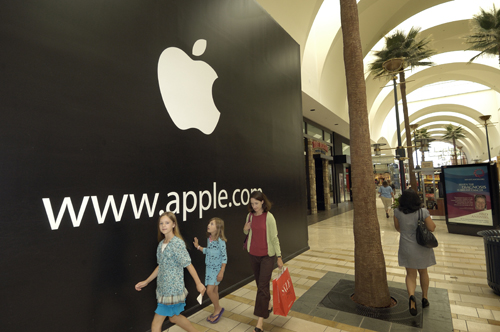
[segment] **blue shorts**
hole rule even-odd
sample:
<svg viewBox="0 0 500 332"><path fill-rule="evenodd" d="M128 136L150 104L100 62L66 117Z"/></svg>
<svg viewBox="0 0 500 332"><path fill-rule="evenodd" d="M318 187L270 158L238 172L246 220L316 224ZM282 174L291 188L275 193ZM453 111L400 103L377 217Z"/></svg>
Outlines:
<svg viewBox="0 0 500 332"><path fill-rule="evenodd" d="M157 309L155 311L156 314L163 316L170 317L178 315L183 311L184 311L185 306L185 302L181 303L169 305L158 303Z"/></svg>

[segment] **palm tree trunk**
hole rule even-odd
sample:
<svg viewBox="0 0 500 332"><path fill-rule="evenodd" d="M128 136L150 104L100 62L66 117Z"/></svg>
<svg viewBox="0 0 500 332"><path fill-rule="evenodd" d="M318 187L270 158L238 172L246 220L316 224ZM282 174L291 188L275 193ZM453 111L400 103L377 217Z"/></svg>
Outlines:
<svg viewBox="0 0 500 332"><path fill-rule="evenodd" d="M406 140L407 146L411 146L411 132L408 111L406 95L406 89L405 76L404 71L400 71L400 88L403 108L403 112L405 125ZM409 159L409 172L410 182L411 188L415 191L417 191L417 183L414 171L414 167L412 149L411 147L407 147L407 156Z"/></svg>
<svg viewBox="0 0 500 332"><path fill-rule="evenodd" d="M385 261L381 243L380 228L377 216L375 188L372 176L373 172L372 165L365 83L363 67L363 61L356 0L340 0L342 29L344 48L344 59L348 100L350 125L350 137L355 138L351 140L352 183L354 212L353 224L355 245L355 289L354 300L360 304L372 307L388 307L391 302L387 281Z"/></svg>

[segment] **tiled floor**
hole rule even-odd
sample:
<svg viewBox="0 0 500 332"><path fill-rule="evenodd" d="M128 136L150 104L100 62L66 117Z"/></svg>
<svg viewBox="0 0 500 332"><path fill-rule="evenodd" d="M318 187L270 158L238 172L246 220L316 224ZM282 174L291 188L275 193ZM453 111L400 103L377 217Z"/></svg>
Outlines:
<svg viewBox="0 0 500 332"><path fill-rule="evenodd" d="M487 284L483 241L480 237L452 234L448 234L445 220L435 220L437 225L436 236L439 241L439 247L435 249L437 265L429 268L431 287L447 289L454 331L487 332L500 332L500 296L495 295ZM291 273L297 297L301 296L329 272L354 275L354 245L352 225L353 211L348 211L319 222L309 223L309 242L310 250L285 263ZM222 319L216 324L210 324L205 320L214 308L210 306L189 317L199 331L240 332L251 332L256 323L253 308L256 290L255 283L251 282L222 299L221 303L225 310ZM271 315L264 323L264 331L281 332L303 332L372 331L360 327L339 322L334 319L326 319L297 312L292 309L287 317ZM405 283L405 269L398 266L397 255L399 236L393 226L392 218L386 219L381 202L377 200L379 222L387 269L388 280L400 283ZM170 332L178 332L183 330L175 326L170 328ZM428 310L432 310L433 299L430 297L431 306Z"/></svg>

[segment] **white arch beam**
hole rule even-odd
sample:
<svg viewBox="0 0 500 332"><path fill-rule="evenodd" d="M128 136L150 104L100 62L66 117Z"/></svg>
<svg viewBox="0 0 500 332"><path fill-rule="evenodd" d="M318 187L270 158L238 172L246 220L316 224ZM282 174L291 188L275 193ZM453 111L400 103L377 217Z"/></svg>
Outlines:
<svg viewBox="0 0 500 332"><path fill-rule="evenodd" d="M407 95L423 86L441 81L456 80L466 80L484 85L489 87L497 92L500 92L500 70L495 70L488 66L476 64L455 63L432 67L424 70L412 76L412 80L411 84L407 84ZM372 130L372 135L377 138L380 134L380 130L385 119L390 110L394 107L394 97L391 92L384 100L374 114L373 119L370 123ZM399 98L400 93L397 94Z"/></svg>
<svg viewBox="0 0 500 332"><path fill-rule="evenodd" d="M483 133L476 127L465 120L461 118L458 115L454 117L442 116L438 116L431 118L427 119L422 122L422 126L425 126L427 124L439 124L443 126L443 127L451 123L452 125L457 126L461 126L465 132L464 133L467 137L473 141L477 148L480 148L481 144L485 141L485 137ZM391 142L397 144L397 134L393 134L391 138ZM402 137L402 143L404 141Z"/></svg>

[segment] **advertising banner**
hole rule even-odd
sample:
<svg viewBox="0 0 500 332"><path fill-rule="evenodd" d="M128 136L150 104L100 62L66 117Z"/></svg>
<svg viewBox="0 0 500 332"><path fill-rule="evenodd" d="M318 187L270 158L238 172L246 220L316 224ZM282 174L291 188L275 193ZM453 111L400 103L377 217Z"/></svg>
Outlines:
<svg viewBox="0 0 500 332"><path fill-rule="evenodd" d="M224 296L250 281L253 276L247 253L242 250L243 232L251 191L261 189L273 203L272 212L276 219L283 258L288 259L308 249L306 179L303 149L300 61L300 47L272 17L253 0L147 0L93 1L24 0L0 2L0 33L2 41L0 56L0 184L0 331L23 331L140 331L149 331L156 306L156 280L139 292L133 286L149 277L158 265L156 257L159 212L167 209L175 214L192 263L201 280L205 280L205 256L192 247L195 236L205 248L208 221L213 217L224 219L229 263L218 291ZM184 283L189 292L186 301L186 316L201 309L193 277L184 269Z"/></svg>
<svg viewBox="0 0 500 332"><path fill-rule="evenodd" d="M447 215L449 223L457 223L486 226L493 226L492 209L488 167L485 165L477 165L477 167L443 167L446 192Z"/></svg>

